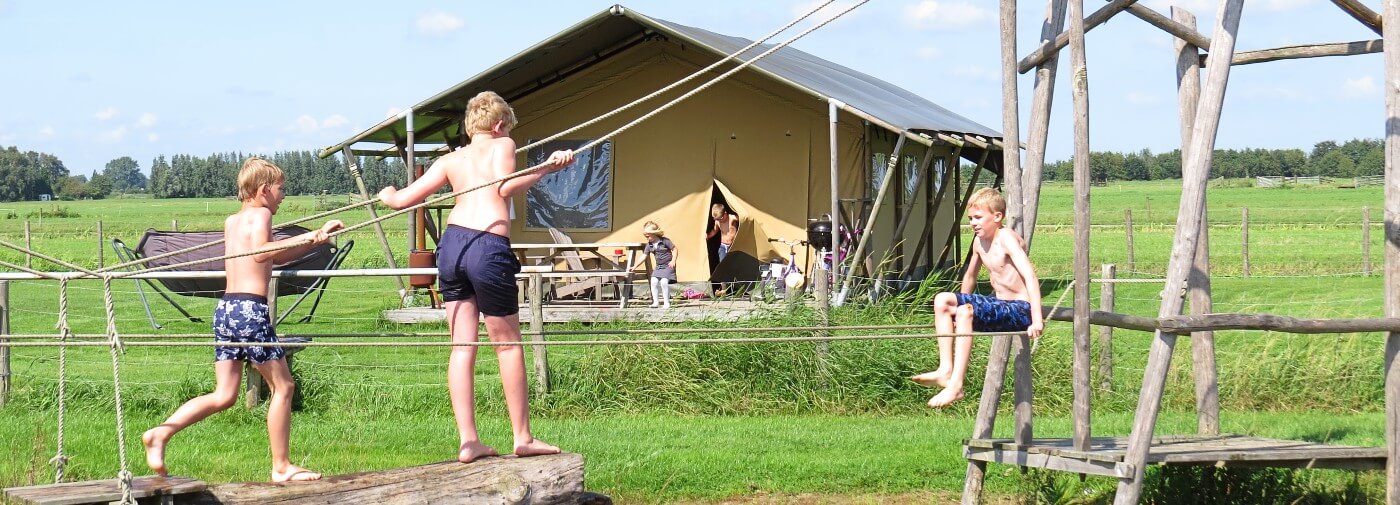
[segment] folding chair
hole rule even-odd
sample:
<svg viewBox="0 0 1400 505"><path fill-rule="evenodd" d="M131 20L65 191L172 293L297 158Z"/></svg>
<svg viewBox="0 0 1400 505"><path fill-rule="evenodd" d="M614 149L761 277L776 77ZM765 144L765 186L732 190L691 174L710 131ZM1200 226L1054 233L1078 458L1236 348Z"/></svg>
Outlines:
<svg viewBox="0 0 1400 505"><path fill-rule="evenodd" d="M206 279L159 279L159 285L149 279L133 279L151 326L156 329L163 328L155 319L144 291L143 282L178 310L190 322L204 322L179 304L161 288L180 295L213 298L222 298L226 284L225 278ZM166 232L149 229L143 236L140 242L134 250L117 238L112 239L112 247L121 261L126 262L212 242L222 238L222 232ZM280 279L272 296L301 295L276 319L279 325L309 296L316 293L310 311L297 322L310 322L331 278L325 277ZM299 258L274 265L275 270L337 270L353 248L354 241L347 241L339 247L326 243L313 248ZM148 262L145 267L163 266L225 255L225 249L220 245L205 248ZM274 230L273 241L300 235L309 231L301 227L293 226ZM184 271L217 271L223 269L223 263L216 261L188 266Z"/></svg>

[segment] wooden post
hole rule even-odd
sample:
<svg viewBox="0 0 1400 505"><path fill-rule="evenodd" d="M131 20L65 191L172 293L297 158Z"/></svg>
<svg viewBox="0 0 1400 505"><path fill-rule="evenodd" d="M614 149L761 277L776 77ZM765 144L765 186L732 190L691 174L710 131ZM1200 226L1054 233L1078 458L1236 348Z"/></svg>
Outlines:
<svg viewBox="0 0 1400 505"><path fill-rule="evenodd" d="M383 228L382 222L377 220L378 215L374 205L367 205L366 208L374 224L381 247L384 252L389 268L398 268L396 260L393 255L389 242ZM371 200L359 169L358 158L354 156L351 149L347 146L341 151L348 169L353 177L360 195L365 200ZM399 293L401 301L408 296L407 287L403 276L394 277L399 288Z"/></svg>
<svg viewBox="0 0 1400 505"><path fill-rule="evenodd" d="M1204 213L1206 188L1228 80L1244 0L1222 0L1216 19L1207 71L1208 80L1204 83L1189 146L1182 151L1188 156L1183 162L1183 189L1177 215L1176 230L1159 317L1178 316L1183 306L1182 291L1185 286L1198 241L1197 230ZM1176 339L1176 334L1157 331L1151 344L1135 416L1123 461L1133 474L1120 479L1114 499L1117 505L1136 504L1140 498L1150 449Z"/></svg>
<svg viewBox="0 0 1400 505"><path fill-rule="evenodd" d="M1074 216L1075 238L1074 265L1073 379L1073 397L1074 447L1079 450L1089 450L1091 405L1089 300L1090 282L1089 265L1090 227L1089 104L1087 70L1084 40L1083 0L1070 0L1069 5L1069 23L1071 86L1074 114L1074 183L1075 193Z"/></svg>
<svg viewBox="0 0 1400 505"><path fill-rule="evenodd" d="M28 251L32 251L30 221L26 220L24 224L24 238L26 251L25 256L25 264L26 268L32 268L32 257Z"/></svg>
<svg viewBox="0 0 1400 505"><path fill-rule="evenodd" d="M1105 392L1112 391L1113 359L1113 327L1105 325L1100 327L1099 341L1100 345L1100 351L1098 363L1099 389ZM1102 275L1100 298L1100 311L1113 313L1115 304L1115 285L1116 266L1112 264L1101 265Z"/></svg>
<svg viewBox="0 0 1400 505"><path fill-rule="evenodd" d="M11 380L10 347L0 347L0 407L5 406L8 402ZM0 280L0 337L10 334L10 321L11 313L9 305L9 281ZM0 338L0 343L8 343L8 339Z"/></svg>
<svg viewBox="0 0 1400 505"><path fill-rule="evenodd" d="M529 277L529 285L530 293L529 300L531 340L537 343L544 342L543 284L541 274L532 272ZM536 376L536 389L539 394L549 393L550 387L546 346L542 345L534 345L532 349L533 360Z"/></svg>
<svg viewBox="0 0 1400 505"><path fill-rule="evenodd" d="M1247 207L1242 208L1241 229L1241 244L1242 266L1242 274L1245 278L1250 276L1249 243L1249 211Z"/></svg>
<svg viewBox="0 0 1400 505"><path fill-rule="evenodd" d="M992 435L1000 397L1003 389L1012 337L1004 335L993 337L987 369L972 438L977 439L990 438ZM986 461L969 461L961 501L965 505L979 504L985 476Z"/></svg>
<svg viewBox="0 0 1400 505"><path fill-rule="evenodd" d="M171 220L171 226L170 230L173 232L178 230L178 224L177 219L173 218Z"/></svg>
<svg viewBox="0 0 1400 505"><path fill-rule="evenodd" d="M1384 202L1383 214L1385 234L1384 293L1386 317L1400 317L1400 165L1400 100L1400 90L1394 83L1400 80L1400 30L1385 29L1383 38L1385 64L1384 87L1386 110L1386 124ZM1386 417L1385 434L1387 453L1386 476L1386 503L1400 502L1400 366L1396 366L1396 358L1400 351L1400 332L1392 332L1387 335L1385 358L1385 403ZM1382 16L1392 24L1400 18L1400 0L1383 0Z"/></svg>
<svg viewBox="0 0 1400 505"><path fill-rule="evenodd" d="M824 327L830 325L829 314L829 276L830 270L817 269L816 272L814 289L815 291L818 325ZM827 375L826 361L829 351L830 343L826 341L818 341L815 346L818 382L823 390L827 387ZM814 333L818 337L830 337L830 331L821 330Z"/></svg>
<svg viewBox="0 0 1400 505"><path fill-rule="evenodd" d="M103 228L103 224L101 220L97 220L96 231L98 241L97 258L97 265L99 269L105 267L104 254L105 246L104 241L105 243Z"/></svg>
<svg viewBox="0 0 1400 505"><path fill-rule="evenodd" d="M1363 207L1362 230L1362 267L1363 275L1367 277L1371 276L1370 241L1370 227L1371 219L1369 206Z"/></svg>
<svg viewBox="0 0 1400 505"><path fill-rule="evenodd" d="M1016 24L1017 17L1016 0L1000 0L1000 30L1002 63L1003 135L1002 162L1006 207L1003 224L1020 233L1023 214L1022 174L1020 160L1020 144L1017 71L1016 70L1017 57Z"/></svg>
<svg viewBox="0 0 1400 505"><path fill-rule="evenodd" d="M1025 161L1023 169L1021 233L1025 240L1028 251L1032 244L1038 215L1038 206L1048 139L1049 122L1053 100L1053 92L1058 66L1058 51L1038 66L1035 73L1034 94L1032 99ZM1063 31L1068 0L1048 0L1047 17L1042 26L1041 43L1052 41Z"/></svg>
<svg viewBox="0 0 1400 505"><path fill-rule="evenodd" d="M1131 273L1135 272L1134 249L1134 244L1132 212L1130 208L1125 208L1126 253L1126 258L1127 272Z"/></svg>

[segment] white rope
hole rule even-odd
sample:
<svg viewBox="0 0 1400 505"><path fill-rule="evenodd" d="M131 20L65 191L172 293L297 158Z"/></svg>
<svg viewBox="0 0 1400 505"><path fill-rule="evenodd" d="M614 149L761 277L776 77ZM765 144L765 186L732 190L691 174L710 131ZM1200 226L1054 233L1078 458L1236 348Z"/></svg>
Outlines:
<svg viewBox="0 0 1400 505"><path fill-rule="evenodd" d="M65 440L66 389L67 375L66 367L67 361L67 346L63 345L72 333L67 320L68 308L68 302L67 291L68 283L67 279L59 279L59 307L58 320L56 326L60 333L60 343L58 357L57 406L57 429L56 454L49 462L55 466L55 483L62 483L69 458L64 452Z"/></svg>
<svg viewBox="0 0 1400 505"><path fill-rule="evenodd" d="M133 475L128 469L125 440L123 404L121 394L120 360L119 355L124 349L117 330L113 297L110 288L112 277L109 273L102 276L104 287L104 302L107 319L107 331L109 338L108 346L110 350L113 378L115 418L119 461L119 471L117 477L122 496L122 504L127 505L137 505L136 501L132 494L132 483Z"/></svg>

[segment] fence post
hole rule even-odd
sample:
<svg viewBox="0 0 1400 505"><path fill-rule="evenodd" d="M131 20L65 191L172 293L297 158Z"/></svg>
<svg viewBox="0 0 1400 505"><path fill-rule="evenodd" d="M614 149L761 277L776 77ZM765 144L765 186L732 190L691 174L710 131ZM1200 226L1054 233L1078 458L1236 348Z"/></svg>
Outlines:
<svg viewBox="0 0 1400 505"><path fill-rule="evenodd" d="M544 324L543 305L543 291L542 278L539 273L531 273L529 279L529 286L530 294L529 298L531 340L535 342L544 342L543 328ZM537 379L537 392L541 394L548 393L550 389L546 350L546 345L534 345L533 350L533 361Z"/></svg>
<svg viewBox="0 0 1400 505"><path fill-rule="evenodd" d="M1363 275L1369 277L1371 273L1370 244L1370 207L1363 207L1362 232L1362 267Z"/></svg>
<svg viewBox="0 0 1400 505"><path fill-rule="evenodd" d="M829 326L829 278L830 270L817 269L815 279L815 290L818 325L824 327ZM817 373L819 384L824 390L827 385L827 373L825 364L830 345L829 341L817 341L816 346L816 361L818 368ZM826 337L830 335L829 331L820 330L814 333L818 337Z"/></svg>
<svg viewBox="0 0 1400 505"><path fill-rule="evenodd" d="M178 226L177 219L173 218L171 220L171 226L170 231L178 231Z"/></svg>
<svg viewBox="0 0 1400 505"><path fill-rule="evenodd" d="M1242 274L1245 278L1250 276L1249 243L1249 210L1245 206L1242 210L1241 233Z"/></svg>
<svg viewBox="0 0 1400 505"><path fill-rule="evenodd" d="M32 268L31 257L29 251L32 251L30 221L26 220L24 224L24 238L26 251L25 254L25 264L26 268Z"/></svg>
<svg viewBox="0 0 1400 505"><path fill-rule="evenodd" d="M1126 263L1128 272L1135 272L1134 251L1133 225L1131 208L1126 208L1125 213L1126 247L1127 253Z"/></svg>
<svg viewBox="0 0 1400 505"><path fill-rule="evenodd" d="M10 357L10 347L0 347L0 407L5 406L8 402L11 380ZM10 334L10 316L8 280L0 280L0 343L7 343L8 339L2 337Z"/></svg>
<svg viewBox="0 0 1400 505"><path fill-rule="evenodd" d="M1099 388L1104 391L1112 391L1112 374L1113 352L1112 340L1114 327L1105 325L1100 327L1100 353L1098 362L1099 374ZM1115 308L1115 286L1116 266L1112 264L1102 264L1102 275L1100 305L1100 310L1107 312L1113 312Z"/></svg>
<svg viewBox="0 0 1400 505"><path fill-rule="evenodd" d="M104 254L104 241L103 222L98 219L96 227L97 240L98 244L97 257L97 265L99 269L105 267Z"/></svg>

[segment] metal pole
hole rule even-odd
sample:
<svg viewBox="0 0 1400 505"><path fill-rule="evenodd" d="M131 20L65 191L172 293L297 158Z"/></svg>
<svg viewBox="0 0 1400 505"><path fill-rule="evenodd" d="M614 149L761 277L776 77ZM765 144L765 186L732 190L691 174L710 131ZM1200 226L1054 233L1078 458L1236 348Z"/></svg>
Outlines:
<svg viewBox="0 0 1400 505"><path fill-rule="evenodd" d="M414 182L416 178L415 167L416 169L415 142L414 111L410 106L405 114L406 124L406 181L405 186ZM408 251L415 250L417 231L417 213L408 213Z"/></svg>
<svg viewBox="0 0 1400 505"><path fill-rule="evenodd" d="M396 261L381 222L377 220L378 216L375 206L367 204L366 208L374 224L378 239L385 254L388 266L394 269L398 268ZM358 165L358 160L350 148L346 147L342 151L348 168L354 179L360 194L365 200L371 199L368 193ZM407 287L403 278L396 275L395 279L399 288L401 302L407 298Z"/></svg>
<svg viewBox="0 0 1400 505"><path fill-rule="evenodd" d="M837 142L838 116L840 102L834 99L828 99L829 124L830 196L832 227L832 259L831 282L832 286L840 286L839 277L841 244L840 221L838 163L838 146ZM842 301L838 292L835 304L840 305Z"/></svg>

